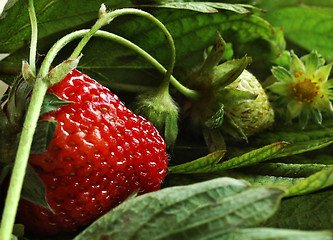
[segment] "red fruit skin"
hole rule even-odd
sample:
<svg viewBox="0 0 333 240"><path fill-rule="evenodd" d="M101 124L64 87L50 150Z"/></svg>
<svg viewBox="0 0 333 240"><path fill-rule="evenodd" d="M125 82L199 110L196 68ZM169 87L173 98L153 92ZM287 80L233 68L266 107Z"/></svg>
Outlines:
<svg viewBox="0 0 333 240"><path fill-rule="evenodd" d="M29 162L36 170L46 187L48 203L55 213L22 199L18 209L18 222L23 223L27 231L41 235L52 235L76 231L79 227L87 225L123 201L131 194L136 191L140 194L158 190L167 172L168 160L165 142L153 125L142 117L134 114L121 103L117 96L91 78L77 70L73 70L59 83L48 90L63 99L74 103L62 106L57 110L44 114L40 119L52 119L58 122L54 137L46 152L30 156Z"/></svg>

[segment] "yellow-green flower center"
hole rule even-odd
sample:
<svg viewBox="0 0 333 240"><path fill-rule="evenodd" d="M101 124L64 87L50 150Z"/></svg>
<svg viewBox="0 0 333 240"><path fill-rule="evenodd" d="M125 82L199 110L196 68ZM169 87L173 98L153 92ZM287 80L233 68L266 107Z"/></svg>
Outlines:
<svg viewBox="0 0 333 240"><path fill-rule="evenodd" d="M306 77L304 77L303 71L298 71L294 76L296 81L292 83L289 84L290 90L289 88L289 93L293 95L295 100L300 104L305 103L311 103L314 101L314 106L315 104L316 106L317 102L313 100L319 95L320 89L320 85L321 79L316 79L314 74L313 73L312 78ZM325 96L323 95L319 97L323 98Z"/></svg>

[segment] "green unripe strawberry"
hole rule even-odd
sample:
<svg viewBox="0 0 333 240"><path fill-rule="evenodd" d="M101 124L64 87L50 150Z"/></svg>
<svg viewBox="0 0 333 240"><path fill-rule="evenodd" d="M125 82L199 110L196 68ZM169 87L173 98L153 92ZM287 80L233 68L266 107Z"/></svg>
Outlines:
<svg viewBox="0 0 333 240"><path fill-rule="evenodd" d="M182 109L185 109L184 115L189 117L196 130L199 125L203 130L203 134L207 144L211 151L213 151L226 148L224 140L225 136L230 136L236 139L245 139L254 134L269 127L274 122L274 113L267 96L259 81L249 72L245 68L251 62L251 58L244 56L243 58L230 60L219 64L225 49L225 43L219 34L217 41L201 67L192 73L187 79L187 83L190 88L194 89L200 93L201 97L198 101L187 102Z"/></svg>
<svg viewBox="0 0 333 240"><path fill-rule="evenodd" d="M250 92L258 96L253 101L246 101L235 106L231 106L225 105L225 112L234 122L238 126L239 126L246 136L250 136L270 126L274 121L274 112L268 100L268 98L263 88L259 82L253 74L246 70L244 70L240 76L233 82L226 87L227 88L242 90Z"/></svg>

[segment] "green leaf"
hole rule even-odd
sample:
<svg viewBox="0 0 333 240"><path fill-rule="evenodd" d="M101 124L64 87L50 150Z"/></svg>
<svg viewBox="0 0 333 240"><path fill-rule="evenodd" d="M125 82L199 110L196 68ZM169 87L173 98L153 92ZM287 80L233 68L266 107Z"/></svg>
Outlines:
<svg viewBox="0 0 333 240"><path fill-rule="evenodd" d="M302 195L317 191L331 186L333 185L333 168L327 168L329 169L324 169L316 173L315 173L292 187L288 189L288 191L285 196L289 196Z"/></svg>
<svg viewBox="0 0 333 240"><path fill-rule="evenodd" d="M211 118L206 121L205 124L208 128L217 128L221 126L223 122L224 110L224 106L222 105L219 110L215 113L214 114Z"/></svg>
<svg viewBox="0 0 333 240"><path fill-rule="evenodd" d="M272 68L272 72L275 77L280 81L285 83L289 83L292 82L292 77L289 71L283 67L279 66L275 66Z"/></svg>
<svg viewBox="0 0 333 240"><path fill-rule="evenodd" d="M275 46L264 52L274 60L279 55L280 49L274 38L274 31L269 23L258 16L238 13L228 10L221 10L217 13L209 14L193 11L154 7L147 10L161 21L167 27L174 39L177 51L176 67L192 67L203 60L203 51L214 43L216 31L220 32L226 42L231 42L237 56L243 56L256 44L261 47L264 45ZM93 77L103 82L126 83L133 81L138 85L138 77L143 78L144 71L153 67L135 53L116 43L101 39L92 39L83 51L84 56L80 62L79 68L91 72ZM94 8L100 1L84 4L80 1L76 0L71 1L71 5L84 5L84 7L68 6L65 0L54 2L49 6L45 6L50 1L40 0L36 11L40 25L39 36L38 52L46 53L52 44L61 36L85 24L90 27L90 21L95 20L97 16L98 7ZM151 25L151 22L136 16L123 16L104 28L106 30L122 36L132 41L149 53L165 66L169 63L169 53L164 36L160 29ZM18 13L24 10L24 6L14 6L10 13L11 18L4 22L0 22L0 42L6 45L0 47L0 51L16 52L0 62L0 72L7 74L20 71L21 61L27 57L29 48L21 44L30 39L30 32L28 31L29 21ZM55 62L61 62L68 57L68 53L74 48L70 45L63 50ZM126 1L105 2L109 8L118 8L117 4L126 5ZM18 34L13 33L12 38L8 39L9 34L2 34L1 29L10 29ZM156 78L146 78L145 82L149 84L156 84ZM258 51L250 55L254 59L260 58L262 54ZM18 26L11 24L10 20L21 23ZM63 5L69 7L63 12ZM40 12L40 8L45 8L44 12ZM135 78L128 78L131 74ZM53 19L62 19L57 22ZM140 76L134 74L140 72ZM251 65L255 67L255 62ZM260 61L260 66L264 65Z"/></svg>
<svg viewBox="0 0 333 240"><path fill-rule="evenodd" d="M227 87L220 91L221 97L221 102L222 102L227 106L230 108L232 107L240 104L246 102L254 101L258 96L258 94L255 94L250 91L236 89L234 88L229 88Z"/></svg>
<svg viewBox="0 0 333 240"><path fill-rule="evenodd" d="M257 163L265 161L271 158L276 154L282 151L286 147L288 143L284 142L279 142L269 145L263 147L246 153L240 156L238 156L222 162L210 161L206 162L198 159L191 162L186 163L172 167L171 172L176 173L187 173L185 174L194 173L203 173L220 171L242 167L253 165ZM205 165L201 163L210 163Z"/></svg>
<svg viewBox="0 0 333 240"><path fill-rule="evenodd" d="M124 0L88 1L90 0L76 1L70 1L62 0L56 1L41 0L37 1L34 1L34 4L38 22L38 37L42 39L53 34L78 26L93 20L96 20L98 16L98 10L103 2L104 4L109 7L114 9L132 5L130 1ZM30 32L31 30L29 16L27 8L27 2L23 0L18 0L14 6L7 11L4 17L0 22L0 48L0 53L10 53L26 45L26 42L30 41ZM1 31L4 29L8 29L5 31Z"/></svg>
<svg viewBox="0 0 333 240"><path fill-rule="evenodd" d="M239 59L235 59L227 61L219 65L214 68L214 77L212 81L213 87L219 88L222 89L237 79L241 74L249 63L252 61L250 57L244 56L243 58Z"/></svg>
<svg viewBox="0 0 333 240"><path fill-rule="evenodd" d="M250 188L245 182L228 178L219 178L213 180L188 186L174 187L167 188L156 192L150 193L128 200L121 204L99 219L75 238L75 240L96 239L104 238L121 239L193 239L213 238L217 233L222 234L227 233L235 228L242 227L249 227L254 226L263 221L274 213L284 192L275 188Z"/></svg>
<svg viewBox="0 0 333 240"><path fill-rule="evenodd" d="M254 186L258 187L263 186L271 186L282 187L286 189L291 187L295 185L304 180L304 178L302 177L286 177L267 175L263 175L250 173L246 171L246 169L243 170L245 171L228 171L224 172L225 177L226 176L231 177L239 179L243 179L249 182L250 183Z"/></svg>
<svg viewBox="0 0 333 240"><path fill-rule="evenodd" d="M40 113L40 115L42 115L51 111L58 109L60 106L72 103L72 102L64 100L60 98L56 95L52 93L47 92L44 98Z"/></svg>
<svg viewBox="0 0 333 240"><path fill-rule="evenodd" d="M169 166L168 172L171 173L176 173L183 172L181 173L187 172L191 172L191 171L200 169L205 168L208 166L214 166L222 159L225 154L226 151L225 150L221 150L209 154L205 156L188 163L185 163L183 164L170 167Z"/></svg>
<svg viewBox="0 0 333 240"><path fill-rule="evenodd" d="M286 6L272 10L267 13L263 17L273 25L282 27L284 32L285 39L309 51L316 50L324 56L330 62L333 58L333 33L328 29L332 29L333 25L331 18L333 12L333 8L323 8L303 6L301 7L292 6L290 7Z"/></svg>
<svg viewBox="0 0 333 240"><path fill-rule="evenodd" d="M312 163L298 163L298 161L292 162L294 163L272 162L268 162L262 163L249 167L246 168L246 171L250 172L254 174L266 175L286 177L307 177L311 175L324 169L333 167L333 165L326 165L316 160L316 164L312 158Z"/></svg>
<svg viewBox="0 0 333 240"><path fill-rule="evenodd" d="M44 184L41 180L38 175L33 168L29 165L28 165L26 169L26 173L25 175L24 182L21 194L21 198L22 198L36 204L45 208L52 212L54 212L53 211L49 205L46 198L46 190Z"/></svg>
<svg viewBox="0 0 333 240"><path fill-rule="evenodd" d="M327 139L309 140L310 141L302 142L298 142L291 144L290 145L286 147L284 151L274 156L275 158L289 156L302 153L311 151L323 148L333 143L333 138L329 138Z"/></svg>
<svg viewBox="0 0 333 240"><path fill-rule="evenodd" d="M223 56L225 52L227 45L223 38L222 37L218 31L216 34L217 36L214 45L212 46L210 51L199 71L200 74L203 75L210 75L215 66L217 66L222 59Z"/></svg>
<svg viewBox="0 0 333 240"><path fill-rule="evenodd" d="M274 142L283 141L290 142L292 148L292 144L298 144L304 143L305 146L307 144L315 146L317 141L317 145L323 144L326 142L330 141L333 136L333 118L325 118L323 122L322 126L312 122L308 124L306 128L303 130L291 125L285 125L280 123L276 123L274 127L268 131L260 133L257 137L251 138L250 144L255 146L266 145Z"/></svg>
<svg viewBox="0 0 333 240"><path fill-rule="evenodd" d="M32 154L36 154L43 153L48 147L53 138L56 129L57 123L57 121L49 120L40 120L42 121L38 121L34 136L32 145L30 153Z"/></svg>
<svg viewBox="0 0 333 240"><path fill-rule="evenodd" d="M210 2L176 2L172 3L166 3L158 5L142 5L142 7L151 7L168 8L172 8L182 10L189 10L196 11L204 13L217 13L219 8L221 10L226 10L233 11L237 13L242 14L251 13L250 9L255 7L250 5L240 4L217 3Z"/></svg>
<svg viewBox="0 0 333 240"><path fill-rule="evenodd" d="M242 229L236 229L226 235L220 236L219 240L232 240L236 239L247 240L328 240L332 239L332 231L305 231L285 229L267 228L244 228Z"/></svg>
<svg viewBox="0 0 333 240"><path fill-rule="evenodd" d="M333 221L333 210L332 206L333 196L333 191L331 190L289 198L283 200L278 210L275 215L263 224L263 226L270 227L287 228L291 229L312 230L321 230L332 229Z"/></svg>
<svg viewBox="0 0 333 240"><path fill-rule="evenodd" d="M209 152L212 152L224 150L226 149L226 145L223 134L222 133L220 129L216 128L209 128L203 127L202 131L205 142L209 150Z"/></svg>

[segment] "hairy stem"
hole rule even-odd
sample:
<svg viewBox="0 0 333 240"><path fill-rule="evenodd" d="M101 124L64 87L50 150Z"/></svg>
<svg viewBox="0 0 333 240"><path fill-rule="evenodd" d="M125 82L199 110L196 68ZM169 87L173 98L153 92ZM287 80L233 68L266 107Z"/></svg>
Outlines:
<svg viewBox="0 0 333 240"><path fill-rule="evenodd" d="M95 36L102 37L116 42L130 49L142 57L158 70L159 72L163 74L167 74L167 70L154 58L144 50L130 41L122 37L112 33L100 30L96 32ZM199 94L194 90L187 88L178 81L175 77L171 75L170 77L170 81L173 86L180 92L185 96L193 100L198 100L199 98Z"/></svg>
<svg viewBox="0 0 333 240"><path fill-rule="evenodd" d="M30 56L29 63L32 71L36 76L36 58L37 44L37 40L38 36L37 35L38 33L37 20L34 7L33 0L29 0L28 5L28 10L30 18L31 24L31 31L32 29L31 37L30 52Z"/></svg>
<svg viewBox="0 0 333 240"><path fill-rule="evenodd" d="M83 48L89 40L97 31L99 29L111 21L115 18L122 15L129 14L137 15L149 19L161 29L167 39L170 50L170 58L166 73L165 74L165 81L169 82L171 76L174 68L175 63L176 53L175 47L173 39L171 35L164 25L156 18L150 14L144 11L136 9L124 9L116 10L111 12L102 14L99 19L96 23L81 41L76 48L72 54L69 59L76 59L81 52Z"/></svg>

